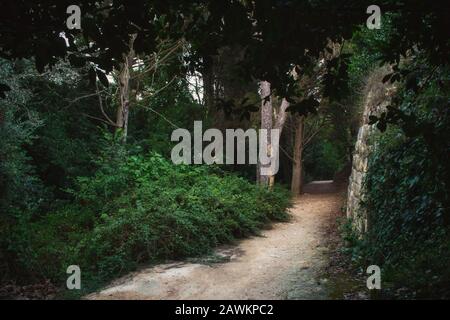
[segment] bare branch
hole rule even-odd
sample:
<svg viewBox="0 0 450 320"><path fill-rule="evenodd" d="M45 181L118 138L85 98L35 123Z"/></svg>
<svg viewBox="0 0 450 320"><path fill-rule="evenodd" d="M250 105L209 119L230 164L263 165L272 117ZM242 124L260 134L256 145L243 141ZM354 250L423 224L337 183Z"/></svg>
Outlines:
<svg viewBox="0 0 450 320"><path fill-rule="evenodd" d="M82 115L86 116L86 117L100 121L104 123L115 127L120 127L115 124L116 123L111 123L103 119L93 116L90 115L85 113L82 113Z"/></svg>
<svg viewBox="0 0 450 320"><path fill-rule="evenodd" d="M100 109L103 115L107 120L110 125L116 126L116 123L110 119L110 118L106 113L104 110L103 106L103 102L99 91L98 85L96 82L96 91L98 96L99 104Z"/></svg>

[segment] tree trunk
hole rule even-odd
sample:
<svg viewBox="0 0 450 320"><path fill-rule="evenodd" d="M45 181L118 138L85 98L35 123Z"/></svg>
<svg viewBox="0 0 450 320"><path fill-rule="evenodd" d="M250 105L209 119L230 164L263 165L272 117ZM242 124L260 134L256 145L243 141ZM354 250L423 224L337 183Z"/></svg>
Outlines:
<svg viewBox="0 0 450 320"><path fill-rule="evenodd" d="M271 94L270 83L266 81L260 81L260 96L262 101L261 110L261 129L266 129L266 134L260 135L260 139L264 139L267 143L267 149L262 151L268 156L270 156L271 148L271 140L272 118L272 101ZM260 173L262 164L258 160L257 171L257 181L260 185L267 186L271 183L273 184L273 177L266 175L261 175Z"/></svg>
<svg viewBox="0 0 450 320"><path fill-rule="evenodd" d="M302 190L303 177L302 176L302 161L303 147L304 119L304 115L296 119L295 133L294 144L293 165L291 185L291 190L294 196L297 196L301 194Z"/></svg>
<svg viewBox="0 0 450 320"><path fill-rule="evenodd" d="M280 139L281 137L281 133L282 133L287 116L287 109L290 105L288 101L284 98L283 98L277 115L276 118L274 129L278 129L279 131ZM268 177L269 181L268 182L269 188L272 189L274 185L275 181L275 175L272 175ZM269 149L271 153L272 151L273 146L271 144ZM269 135L269 141L271 141L270 138L271 138Z"/></svg>
<svg viewBox="0 0 450 320"><path fill-rule="evenodd" d="M286 100L288 99L283 98L281 104L276 120L275 129L279 129L280 131L280 137L283 130L287 117L287 109L290 105L290 103Z"/></svg>
<svg viewBox="0 0 450 320"><path fill-rule="evenodd" d="M214 110L214 102L215 98L214 89L214 75L213 71L212 62L202 73L203 86L204 90L203 94L204 96L204 104L208 113L208 115L213 114Z"/></svg>
<svg viewBox="0 0 450 320"><path fill-rule="evenodd" d="M119 74L119 104L117 112L116 125L118 130L121 130L122 140L125 143L127 139L128 129L128 123L130 103L130 74L134 60L134 53L133 46L135 35L133 35L130 41L130 50L128 54L123 56L123 60L122 67Z"/></svg>

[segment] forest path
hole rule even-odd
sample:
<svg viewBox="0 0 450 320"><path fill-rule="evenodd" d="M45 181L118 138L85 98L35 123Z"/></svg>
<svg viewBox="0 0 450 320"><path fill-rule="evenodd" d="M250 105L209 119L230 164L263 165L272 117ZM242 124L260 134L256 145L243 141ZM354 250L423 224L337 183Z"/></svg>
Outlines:
<svg viewBox="0 0 450 320"><path fill-rule="evenodd" d="M191 261L158 265L132 273L113 282L110 286L99 292L87 296L88 299L328 299L326 279L320 279L321 272L327 263L326 227L340 209L342 202L342 195L337 187L330 181L316 181L305 186L305 194L295 199L293 208L289 209L293 219L286 223L275 223L270 230L263 230L261 235L240 241L237 245L222 247L216 250L212 259L205 258ZM221 262L212 263L214 259Z"/></svg>

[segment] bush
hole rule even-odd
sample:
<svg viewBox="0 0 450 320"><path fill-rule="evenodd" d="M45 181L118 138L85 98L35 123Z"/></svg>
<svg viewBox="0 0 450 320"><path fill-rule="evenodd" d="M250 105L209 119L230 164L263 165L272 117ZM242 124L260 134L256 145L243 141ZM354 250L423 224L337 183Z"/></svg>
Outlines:
<svg viewBox="0 0 450 320"><path fill-rule="evenodd" d="M30 268L29 272L57 281L63 281L66 277L65 271L68 265L79 265L83 273L83 282L85 286L110 279L134 268L140 263L155 262L162 259L177 259L206 253L217 245L256 233L270 221L287 219L286 208L289 204L288 192L280 189L269 191L232 174L226 174L213 167L174 165L155 152L146 157L125 155L102 166L93 178L79 177L77 187L72 192L76 202L60 206L59 210L48 214L40 220L32 224L28 249L21 252L22 259L27 261L23 268Z"/></svg>

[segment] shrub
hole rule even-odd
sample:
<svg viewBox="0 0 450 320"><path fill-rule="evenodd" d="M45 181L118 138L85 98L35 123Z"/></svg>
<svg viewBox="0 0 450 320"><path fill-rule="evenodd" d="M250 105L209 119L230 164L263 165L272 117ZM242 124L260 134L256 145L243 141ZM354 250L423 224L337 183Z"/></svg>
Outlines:
<svg viewBox="0 0 450 320"><path fill-rule="evenodd" d="M79 177L77 187L72 192L76 202L60 206L59 210L50 213L32 225L29 248L21 252L31 272L50 278L55 281L61 281L66 278L65 270L70 264L80 265L85 286L110 279L134 268L140 263L155 262L162 259L177 259L206 253L217 245L256 233L270 221L287 219L286 208L289 204L288 192L277 188L272 191L259 187L236 175L223 173L217 168L197 166L174 165L156 153L145 156L125 156L104 164L92 178Z"/></svg>

